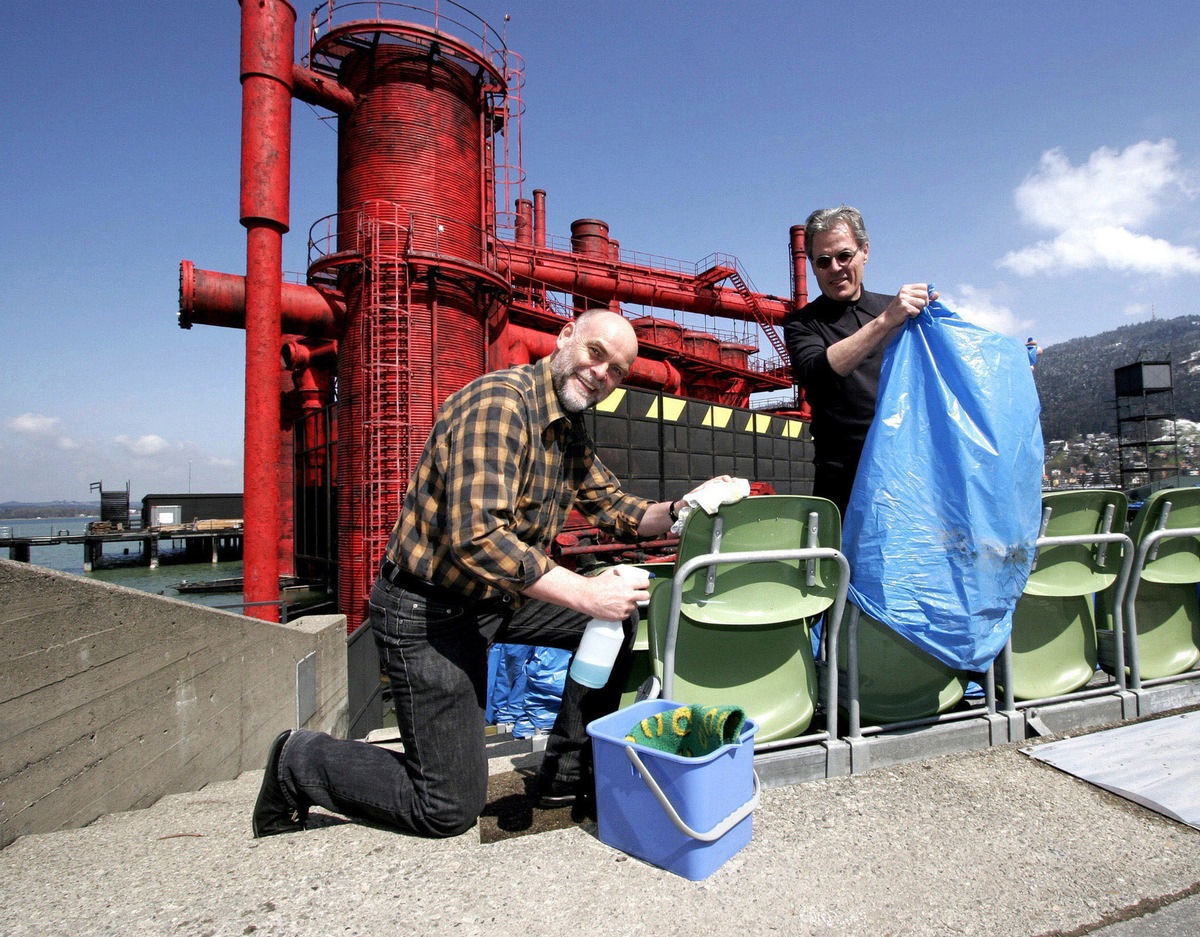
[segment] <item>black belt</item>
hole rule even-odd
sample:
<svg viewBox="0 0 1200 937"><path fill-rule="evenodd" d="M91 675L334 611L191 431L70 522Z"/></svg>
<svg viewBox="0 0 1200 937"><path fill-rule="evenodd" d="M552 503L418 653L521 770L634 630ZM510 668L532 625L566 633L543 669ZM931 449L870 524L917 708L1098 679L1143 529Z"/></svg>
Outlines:
<svg viewBox="0 0 1200 937"><path fill-rule="evenodd" d="M461 599L461 597L441 586L423 579L400 567L389 559L385 558L380 564L379 576L394 586L422 595Z"/></svg>
<svg viewBox="0 0 1200 937"><path fill-rule="evenodd" d="M419 577L399 566L385 557L380 564L379 576L394 586L430 599L459 604L466 603L479 607L492 605L509 605L513 600L507 594L491 600L471 600L459 593Z"/></svg>

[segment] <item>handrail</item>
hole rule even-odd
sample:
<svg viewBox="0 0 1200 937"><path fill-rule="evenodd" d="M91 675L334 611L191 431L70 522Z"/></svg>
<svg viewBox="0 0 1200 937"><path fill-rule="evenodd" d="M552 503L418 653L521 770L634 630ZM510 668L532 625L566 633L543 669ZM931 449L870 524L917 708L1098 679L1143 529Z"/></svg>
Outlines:
<svg viewBox="0 0 1200 937"><path fill-rule="evenodd" d="M243 609L254 607L277 606L280 608L280 624L288 624L288 608L286 600L269 600L264 601L211 605L205 607L221 610Z"/></svg>
<svg viewBox="0 0 1200 937"><path fill-rule="evenodd" d="M398 2L397 0L324 0L311 11L309 18L307 50L303 60L310 64L314 47L322 34L356 21L347 13L351 10L357 16L360 9L366 8L368 15L373 11L375 22L385 23L384 14L395 10L408 11L399 15L419 14L417 18L429 20L426 28L453 35L453 31L445 29L444 24L450 24L465 34L457 38L479 43L483 54L499 71L504 69L509 54L504 36L486 21L466 7L451 0L438 0L424 4ZM442 12L442 5L452 6L475 22L456 19ZM425 27L425 23L417 22L413 24Z"/></svg>

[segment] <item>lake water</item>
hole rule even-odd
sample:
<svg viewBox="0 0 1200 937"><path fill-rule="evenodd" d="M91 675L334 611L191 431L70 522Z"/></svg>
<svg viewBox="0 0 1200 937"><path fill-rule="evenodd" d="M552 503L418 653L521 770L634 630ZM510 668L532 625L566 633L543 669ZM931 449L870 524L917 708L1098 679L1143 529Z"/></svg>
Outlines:
<svg viewBox="0 0 1200 937"><path fill-rule="evenodd" d="M183 581L194 583L210 580L242 577L243 565L241 560L212 563L183 562L182 540L174 550L171 541L164 540L159 543L159 568L148 569L138 543L106 543L103 564L91 572L84 572L84 548L82 544L33 545L30 556L31 564L150 593L163 595L210 607L237 606L230 611L241 612L242 593L180 593L176 587ZM34 537L80 535L86 533L88 523L99 517L0 519L0 538L10 535ZM0 546L0 555L8 558L8 549Z"/></svg>

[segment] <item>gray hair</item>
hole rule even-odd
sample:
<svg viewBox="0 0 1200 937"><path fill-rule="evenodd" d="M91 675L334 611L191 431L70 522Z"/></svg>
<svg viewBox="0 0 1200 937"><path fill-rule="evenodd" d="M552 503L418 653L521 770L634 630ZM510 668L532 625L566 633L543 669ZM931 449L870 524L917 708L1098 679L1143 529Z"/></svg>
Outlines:
<svg viewBox="0 0 1200 937"><path fill-rule="evenodd" d="M812 259L812 245L817 235L830 230L842 224L847 225L860 248L869 242L861 214L856 208L844 204L836 208L819 209L813 212L808 218L805 225L805 250L808 257Z"/></svg>

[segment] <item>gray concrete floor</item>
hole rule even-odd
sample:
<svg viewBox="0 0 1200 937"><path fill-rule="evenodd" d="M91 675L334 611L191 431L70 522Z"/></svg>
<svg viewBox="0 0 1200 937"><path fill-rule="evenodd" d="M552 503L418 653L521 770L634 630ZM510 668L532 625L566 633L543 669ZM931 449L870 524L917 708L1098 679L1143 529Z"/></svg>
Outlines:
<svg viewBox="0 0 1200 937"><path fill-rule="evenodd" d="M763 792L750 843L707 879L694 883L626 856L598 840L594 823L482 846L474 830L453 840L429 841L316 815L316 829L254 841L248 823L262 774L254 771L195 793L166 798L150 809L109 816L84 829L24 837L0 852L0 932L9 935L380 935L406 932L529 937L542 934L895 935L1191 934L1200 930L1200 830L1176 823L1026 757L1016 744Z"/></svg>

